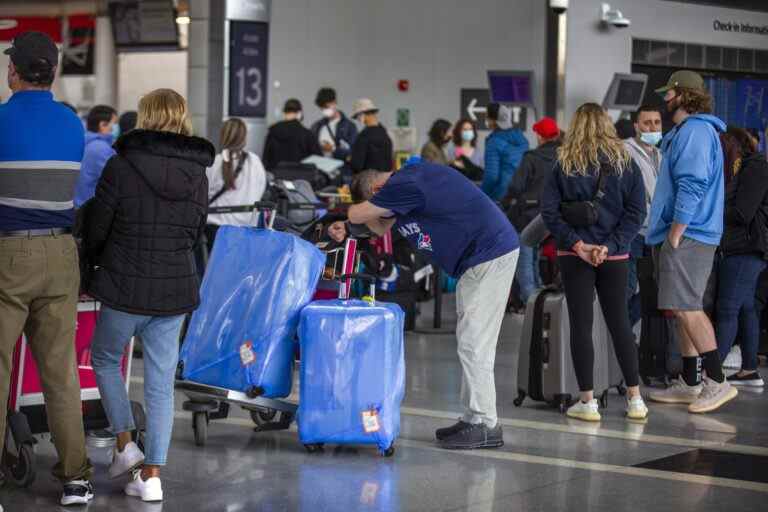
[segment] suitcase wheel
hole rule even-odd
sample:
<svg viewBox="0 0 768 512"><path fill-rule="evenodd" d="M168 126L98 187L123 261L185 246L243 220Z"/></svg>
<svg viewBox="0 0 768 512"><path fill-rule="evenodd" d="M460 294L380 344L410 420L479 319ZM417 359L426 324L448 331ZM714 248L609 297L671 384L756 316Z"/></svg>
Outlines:
<svg viewBox="0 0 768 512"><path fill-rule="evenodd" d="M277 410L273 409L268 409L264 410L251 410L250 415L252 419L257 426L262 426L269 423L272 423L275 419L277 415Z"/></svg>
<svg viewBox="0 0 768 512"><path fill-rule="evenodd" d="M523 403L527 395L526 392L519 388L518 392L518 396L513 400L513 404L517 407L520 407Z"/></svg>
<svg viewBox="0 0 768 512"><path fill-rule="evenodd" d="M208 417L208 413L204 411L200 411L193 413L193 428L195 443L198 446L205 446L207 439Z"/></svg>
<svg viewBox="0 0 768 512"><path fill-rule="evenodd" d="M11 454L6 447L2 455L2 462L3 472L8 480L18 487L28 487L35 480L34 459L34 454L32 444L23 443L17 447L17 454Z"/></svg>
<svg viewBox="0 0 768 512"><path fill-rule="evenodd" d="M601 408L606 409L608 406L608 392L607 390L602 393L602 394L599 399L599 403Z"/></svg>
<svg viewBox="0 0 768 512"><path fill-rule="evenodd" d="M395 453L395 448L394 444L393 444L383 452L382 451L382 456L386 458L392 457Z"/></svg>
<svg viewBox="0 0 768 512"><path fill-rule="evenodd" d="M317 453L322 453L324 450L324 444L322 443L318 443L314 444L305 444L304 446L308 453L312 454Z"/></svg>

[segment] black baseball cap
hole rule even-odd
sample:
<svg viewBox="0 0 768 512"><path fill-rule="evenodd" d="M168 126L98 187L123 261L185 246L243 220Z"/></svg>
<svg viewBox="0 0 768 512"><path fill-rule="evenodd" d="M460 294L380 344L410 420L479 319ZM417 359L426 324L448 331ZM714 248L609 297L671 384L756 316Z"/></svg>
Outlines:
<svg viewBox="0 0 768 512"><path fill-rule="evenodd" d="M22 72L44 72L54 67L58 64L58 59L59 51L56 45L50 36L42 32L36 31L29 31L18 35L13 39L12 46L4 51L5 54L9 55L14 65Z"/></svg>

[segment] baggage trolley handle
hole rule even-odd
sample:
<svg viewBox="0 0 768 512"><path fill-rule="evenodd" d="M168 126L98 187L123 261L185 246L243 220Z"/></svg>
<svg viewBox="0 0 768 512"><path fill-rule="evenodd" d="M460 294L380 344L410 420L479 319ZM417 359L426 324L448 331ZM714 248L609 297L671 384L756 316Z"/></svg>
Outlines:
<svg viewBox="0 0 768 512"><path fill-rule="evenodd" d="M346 280L358 280L369 283L369 290L371 298L375 301L375 296L376 292L375 290L377 279L376 277L370 274L364 273L354 273L350 274L345 274L341 275L338 279L341 284ZM344 299L349 298L340 296L340 299ZM340 295L342 294L343 286L340 290Z"/></svg>

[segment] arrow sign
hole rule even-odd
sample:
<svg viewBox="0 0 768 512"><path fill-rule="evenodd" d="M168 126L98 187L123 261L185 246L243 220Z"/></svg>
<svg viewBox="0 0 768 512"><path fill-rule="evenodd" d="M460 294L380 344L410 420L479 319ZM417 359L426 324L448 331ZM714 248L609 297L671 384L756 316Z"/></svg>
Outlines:
<svg viewBox="0 0 768 512"><path fill-rule="evenodd" d="M478 102L477 98L472 98L467 108L467 112L469 116L474 122L478 122L478 118L476 114L487 114L487 107L477 107Z"/></svg>
<svg viewBox="0 0 768 512"><path fill-rule="evenodd" d="M477 126L481 130L485 129L485 120L487 112L487 106L490 101L490 94L488 89L474 88L462 88L460 91L460 101L459 118L470 118Z"/></svg>

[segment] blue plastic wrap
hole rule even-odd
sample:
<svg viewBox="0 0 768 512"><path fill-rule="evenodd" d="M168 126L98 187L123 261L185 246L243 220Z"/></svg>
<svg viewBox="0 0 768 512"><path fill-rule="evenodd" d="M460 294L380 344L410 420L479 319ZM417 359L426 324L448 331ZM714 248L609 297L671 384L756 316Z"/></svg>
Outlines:
<svg viewBox="0 0 768 512"><path fill-rule="evenodd" d="M305 444L325 443L334 444L375 444L384 453L398 436L400 428L400 406L404 395L405 371L403 342L404 334L404 314L399 305L379 302L374 305L358 300L314 301L302 311L299 332L301 348L301 388L298 420L300 441Z"/></svg>
<svg viewBox="0 0 768 512"><path fill-rule="evenodd" d="M263 388L262 396L273 398L287 397L291 392L296 330L301 309L311 300L324 266L325 256L312 245L292 235L273 231L244 227L223 226L218 231L201 290L201 304L192 317L182 349L180 358L183 363L182 377L191 381L245 392L252 388Z"/></svg>

